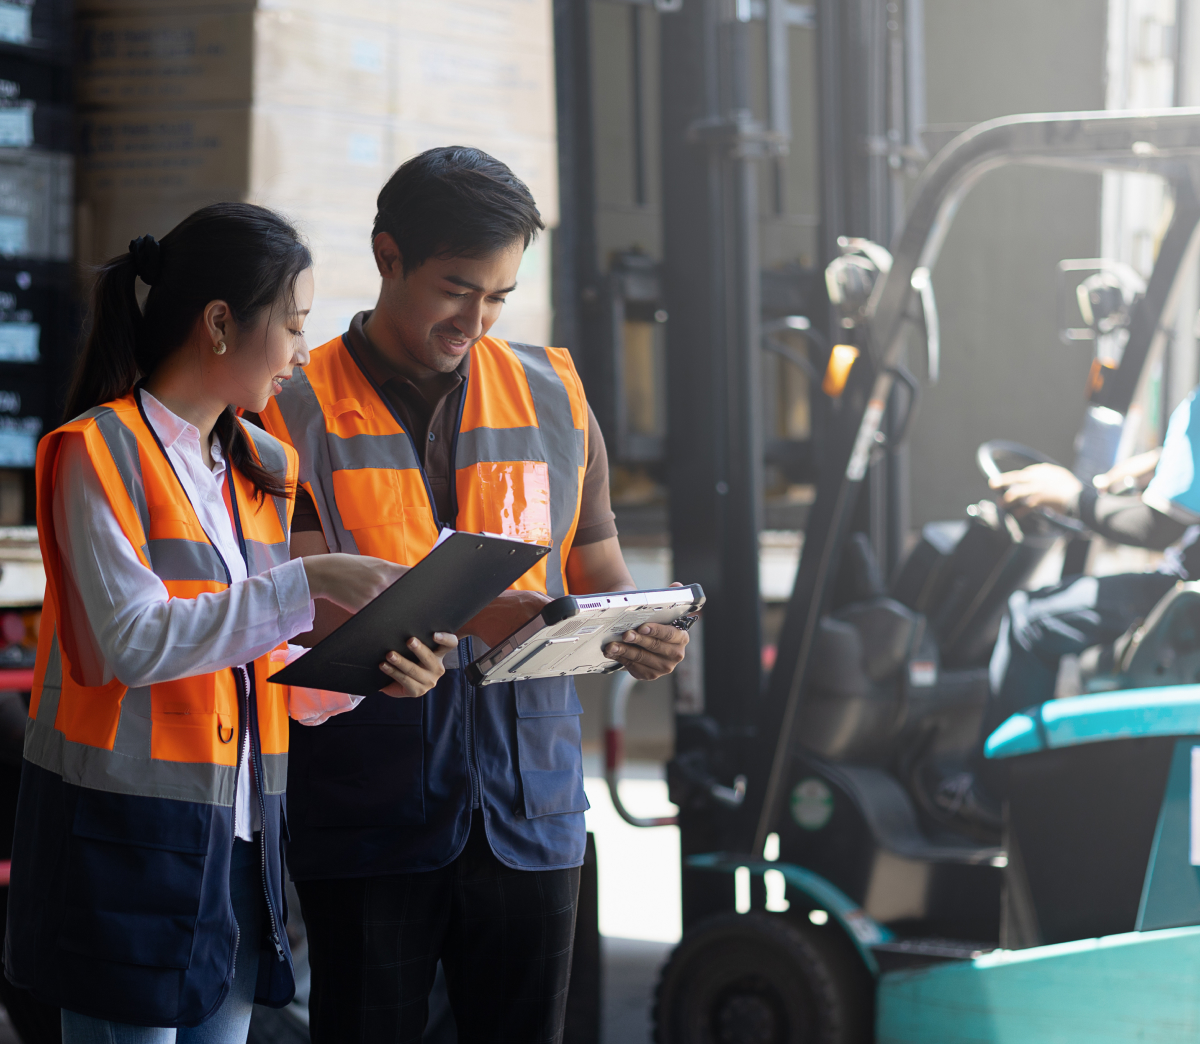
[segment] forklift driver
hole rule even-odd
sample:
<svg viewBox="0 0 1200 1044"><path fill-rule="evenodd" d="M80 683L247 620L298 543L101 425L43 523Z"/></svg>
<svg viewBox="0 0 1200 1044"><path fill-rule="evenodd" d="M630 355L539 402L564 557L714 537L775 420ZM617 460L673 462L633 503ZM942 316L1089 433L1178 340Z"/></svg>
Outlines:
<svg viewBox="0 0 1200 1044"><path fill-rule="evenodd" d="M1042 463L996 476L989 485L1002 492L1003 504L1018 515L1043 507L1078 519L1092 532L1112 542L1166 552L1157 572L1067 577L1056 585L1032 592L1018 591L1010 599L989 666L990 695L971 763L974 770L943 779L934 802L951 816L990 833L999 829L998 785L988 775L982 747L990 733L1012 714L1053 698L1060 658L1113 642L1148 614L1157 602L1178 580L1200 580L1200 478L1196 466L1200 453L1200 407L1196 407L1197 388L1171 414L1163 448L1132 458L1085 484L1065 467Z"/></svg>

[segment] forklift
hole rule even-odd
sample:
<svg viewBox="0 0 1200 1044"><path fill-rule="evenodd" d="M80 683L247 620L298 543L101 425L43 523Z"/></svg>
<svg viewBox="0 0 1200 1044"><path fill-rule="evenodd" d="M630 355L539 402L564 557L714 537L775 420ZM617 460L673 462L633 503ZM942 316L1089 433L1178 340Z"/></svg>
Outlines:
<svg viewBox="0 0 1200 1044"><path fill-rule="evenodd" d="M1093 364L1075 469L1087 479L1115 464L1119 436L1144 369L1162 348L1183 273L1200 246L1200 110L1089 112L1005 117L970 128L938 153L922 173L890 252L866 241L844 239L826 278L847 344L812 349L827 401L819 485L765 695L740 715L680 714L668 781L682 840L684 932L658 983L653 1017L658 1044L801 1044L1195 1040L1200 1026L1200 842L1194 828L1200 780L1200 587L1177 585L1123 646L1093 693L1036 706L1004 722L987 740L986 755L1007 779L1003 836L975 837L937 813L929 784L964 759L977 734L988 694L987 664L1009 596L1028 581L1056 541L1069 539L1064 571L1082 571L1085 538L1073 520L1041 510L1018 520L990 498L972 506L962 520L929 524L886 582L854 514L873 459L902 443L920 390L901 357L911 329L936 353L937 321L929 275L961 199L989 171L1008 164L1156 173L1169 183L1174 206L1150 279L1127 294L1101 271L1083 290L1095 329L1128 331L1120 361ZM992 441L977 448L977 461L986 476L1048 459L1035 448ZM619 810L619 729L630 686L617 681L610 702L607 776ZM708 649L706 668L728 654Z"/></svg>

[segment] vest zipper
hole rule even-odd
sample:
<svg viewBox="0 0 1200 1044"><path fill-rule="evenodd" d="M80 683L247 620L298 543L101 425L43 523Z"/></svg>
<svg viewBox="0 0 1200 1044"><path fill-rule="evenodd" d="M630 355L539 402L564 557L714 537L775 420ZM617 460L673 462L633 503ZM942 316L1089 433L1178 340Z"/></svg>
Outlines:
<svg viewBox="0 0 1200 1044"><path fill-rule="evenodd" d="M237 818L237 789L242 761L244 755L248 724L248 700L243 695L242 676L244 672L242 668L236 667L232 669L238 698L238 750L235 771L235 791L233 805L233 837L230 844L236 841L238 825ZM237 957L240 946L240 929L232 903L232 896L230 896L230 909L233 916L235 931L235 942L230 979L231 983L236 977L236 969Z"/></svg>
<svg viewBox="0 0 1200 1044"><path fill-rule="evenodd" d="M263 775L261 771L262 759L261 744L259 734L256 702L253 697L253 683L245 666L238 667L246 681L247 702L251 721L250 735L251 743L251 770L254 774L260 810L261 827L260 832L260 866L263 891L270 922L270 937L280 963L286 960L277 919L271 897L267 875L266 816Z"/></svg>
<svg viewBox="0 0 1200 1044"><path fill-rule="evenodd" d="M238 812L237 789L243 758L247 753L245 745L248 727L248 699L243 696L242 676L243 668L235 666L232 670L234 676L236 689L238 696L238 742L235 772L235 789L233 805L233 833L236 840L238 825Z"/></svg>
<svg viewBox="0 0 1200 1044"><path fill-rule="evenodd" d="M468 756L468 767L471 789L471 810L481 808L481 799L475 740L474 716L476 691L475 687L467 680L466 668L469 663L469 656L464 649L464 644L469 643L469 638L459 644L458 655L467 693L465 711L465 732Z"/></svg>
<svg viewBox="0 0 1200 1044"><path fill-rule="evenodd" d="M255 775L259 800L261 825L260 834L261 847L260 862L265 900L270 920L272 942L281 963L286 960L268 885L266 866L266 813L261 774L257 770L261 760L257 714L251 677L244 664L232 668L239 697L239 751L236 769L233 817L235 840L237 827L237 781L240 775L245 739L249 727L251 768ZM245 539L241 523L236 490L232 477L234 465L229 460L226 467L226 482L230 498L233 525L242 557L246 565L247 578L251 575ZM140 396L142 381L134 389L134 399L143 421L175 477L185 498L190 502L187 492L157 432L149 420ZM216 544L201 523L201 529L224 567L227 584L232 585L232 576L227 563ZM235 917L235 946L240 943L240 930ZM236 970L236 947L233 965ZM243 696L243 678L245 683Z"/></svg>

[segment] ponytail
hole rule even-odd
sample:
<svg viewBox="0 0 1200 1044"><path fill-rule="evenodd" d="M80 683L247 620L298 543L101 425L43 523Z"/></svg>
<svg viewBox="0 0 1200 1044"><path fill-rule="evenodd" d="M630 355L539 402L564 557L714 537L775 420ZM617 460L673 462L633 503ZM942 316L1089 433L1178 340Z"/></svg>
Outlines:
<svg viewBox="0 0 1200 1044"><path fill-rule="evenodd" d="M78 360L68 394L64 420L70 420L98 405L128 395L139 379L138 335L143 320L135 294L135 264L132 254L125 253L101 266L92 291L87 331L82 354Z"/></svg>
<svg viewBox="0 0 1200 1044"><path fill-rule="evenodd" d="M297 277L312 264L311 254L294 227L273 211L248 203L217 203L194 212L158 242L148 235L133 241L128 252L101 265L93 290L86 336L68 396L65 420L70 420L96 406L126 396L166 358L187 342L197 319L210 301L224 300L241 328L253 327L263 310L271 308L292 295ZM219 416L214 429L226 460L254 485L256 498L293 495L283 478L262 466L232 406ZM143 312L138 306L135 287L137 277L150 287Z"/></svg>

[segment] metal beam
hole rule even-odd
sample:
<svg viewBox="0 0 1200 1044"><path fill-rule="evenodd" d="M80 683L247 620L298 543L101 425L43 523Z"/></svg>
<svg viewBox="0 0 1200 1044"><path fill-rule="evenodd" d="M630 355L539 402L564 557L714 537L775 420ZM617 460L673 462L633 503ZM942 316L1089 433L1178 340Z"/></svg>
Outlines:
<svg viewBox="0 0 1200 1044"><path fill-rule="evenodd" d="M670 526L675 574L703 584L708 596L703 655L705 712L735 737L754 716L761 693L761 610L758 582L758 540L762 507L762 439L756 417L760 392L760 305L756 158L770 142L770 133L751 118L747 25L725 15L720 0L687 0L681 12L661 19L663 81L672 87L662 92L664 265L663 290L670 319L667 327ZM720 824L710 815L682 809L683 855L721 845ZM704 886L685 873L683 914L688 922L705 906L694 890Z"/></svg>
<svg viewBox="0 0 1200 1044"><path fill-rule="evenodd" d="M560 225L553 231L554 261L554 343L569 346L582 377L592 407L606 439L614 438L616 405L611 356L598 259L591 57L590 4L584 0L553 0L556 71L558 158L560 197Z"/></svg>

